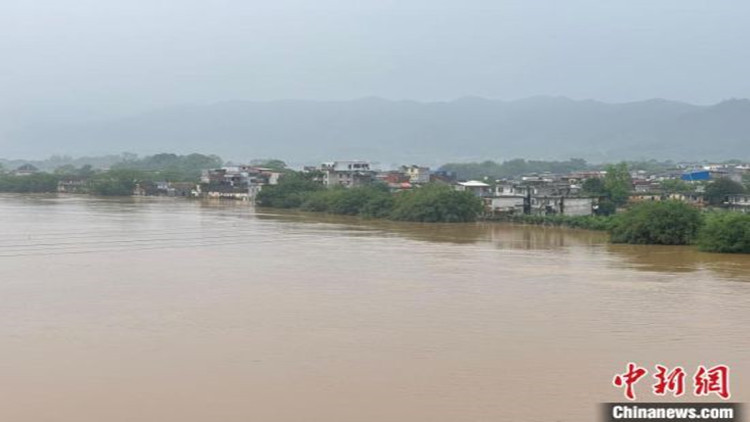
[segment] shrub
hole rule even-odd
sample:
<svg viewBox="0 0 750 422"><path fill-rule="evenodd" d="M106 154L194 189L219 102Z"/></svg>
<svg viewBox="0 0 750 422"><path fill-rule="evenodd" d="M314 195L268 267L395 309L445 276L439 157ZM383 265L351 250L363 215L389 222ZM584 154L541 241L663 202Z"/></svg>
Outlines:
<svg viewBox="0 0 750 422"><path fill-rule="evenodd" d="M350 188L336 187L311 193L301 205L301 209L306 211L327 212L334 214L349 215L359 215L367 217L385 217L389 214L393 205L392 195L384 185L369 185Z"/></svg>
<svg viewBox="0 0 750 422"><path fill-rule="evenodd" d="M591 216L569 216L556 214L554 215L528 215L521 214L517 215L503 215L491 218L491 220L522 224L528 224L548 226L554 226L576 228L590 230L607 231L611 229L613 217L609 216L589 215Z"/></svg>
<svg viewBox="0 0 750 422"><path fill-rule="evenodd" d="M611 231L613 243L652 244L679 245L692 243L695 239L702 224L702 218L700 212L690 205L677 201L654 201L637 204L615 218Z"/></svg>
<svg viewBox="0 0 750 422"><path fill-rule="evenodd" d="M290 173L281 177L278 184L263 187L256 197L256 201L257 205L278 208L298 208L305 202L312 193L326 189L321 184L313 180L305 174L299 173Z"/></svg>
<svg viewBox="0 0 750 422"><path fill-rule="evenodd" d="M5 192L28 193L43 193L56 192L59 179L57 176L45 173L38 173L30 175L0 175L0 191Z"/></svg>
<svg viewBox="0 0 750 422"><path fill-rule="evenodd" d="M750 253L750 215L746 214L730 212L718 212L711 213L707 216L705 225L700 232L698 243L700 250L711 252L736 253Z"/></svg>
<svg viewBox="0 0 750 422"><path fill-rule="evenodd" d="M137 183L148 183L146 174L143 171L123 169L116 170L112 170L99 174L92 179L91 184L91 192L97 195L108 196L131 196Z"/></svg>
<svg viewBox="0 0 750 422"><path fill-rule="evenodd" d="M474 222L484 209L482 200L469 192L458 192L448 186L434 185L426 185L418 189L399 193L396 197L394 207L390 217L395 220L426 222Z"/></svg>

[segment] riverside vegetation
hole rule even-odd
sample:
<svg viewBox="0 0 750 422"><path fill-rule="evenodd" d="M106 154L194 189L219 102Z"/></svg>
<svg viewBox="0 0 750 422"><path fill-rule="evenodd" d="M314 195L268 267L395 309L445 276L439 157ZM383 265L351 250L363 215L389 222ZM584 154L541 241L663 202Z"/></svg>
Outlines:
<svg viewBox="0 0 750 422"><path fill-rule="evenodd" d="M445 185L427 185L415 190L391 193L385 185L372 185L350 188L337 187L329 189L314 181L312 174L291 173L284 176L278 185L265 187L257 196L257 205L262 206L374 218L385 218L395 220L425 222L471 222L481 217L483 210L482 201L469 192L459 192ZM618 214L583 216L545 215L506 215L498 220L514 223L559 226L592 230L609 231L613 243L680 245L697 244L701 250L715 252L750 253L750 215L720 211L702 212L685 202L670 201L648 201L633 205Z"/></svg>
<svg viewBox="0 0 750 422"><path fill-rule="evenodd" d="M716 210L701 212L687 204L675 201L650 201L630 206L623 212L614 215L615 210L626 204L630 185L627 164L606 166L607 174L603 179L589 179L583 186L586 193L599 198L599 215L574 217L561 215L506 215L492 220L524 224L546 225L606 231L610 232L612 242L639 244L696 245L703 251L729 253L750 253L750 215ZM326 188L313 179L314 175L287 171L281 163L277 166L286 172L278 185L267 186L258 194L257 203L262 206L374 218L421 222L471 222L483 217L483 205L481 200L468 192L459 192L446 185L428 185L410 191L391 193L386 186L377 184L352 188ZM219 166L222 161L217 156L160 154L142 159L132 158L111 166L110 170L98 171L88 167L61 166L53 172L19 176L0 173L0 192L31 193L56 192L59 180L75 177L88 179L88 191L93 194L107 196L130 195L137 183L143 185L155 180L189 181L197 179L201 169ZM705 198L710 205L718 206L727 195L746 192L744 185L725 179L719 179L706 185ZM675 181L662 187L676 192L685 189L684 182ZM562 165L580 165L574 161Z"/></svg>
<svg viewBox="0 0 750 422"><path fill-rule="evenodd" d="M402 221L429 222L471 222L476 220L484 210L482 200L468 192L459 192L446 185L427 185L417 189L392 194L386 186L377 184L350 188L338 187L329 189L314 181L311 174L291 173L284 176L277 185L265 187L256 197L256 205L279 208L293 208L306 211L325 212L333 214L359 216L369 218L384 218Z"/></svg>
<svg viewBox="0 0 750 422"><path fill-rule="evenodd" d="M99 196L130 196L137 184L147 186L159 180L165 180L173 182L190 182L198 180L203 169L222 166L223 161L218 156L197 154L181 155L165 153L141 158L134 156L125 156L123 160L112 164L108 170L95 170L90 164L77 167L70 164L60 166L50 173L42 172L26 175L15 175L11 173L3 173L0 167L0 192L29 193L48 193L57 192L59 182L63 180L82 179L87 181L86 191Z"/></svg>
<svg viewBox="0 0 750 422"><path fill-rule="evenodd" d="M713 210L702 212L692 206L682 202L669 200L670 201L649 201L633 205L620 214L605 216L567 216L557 215L543 216L527 215L509 216L501 220L514 223L558 226L610 232L612 243L678 245L696 245L701 251L727 253L750 253L750 215L736 212Z"/></svg>

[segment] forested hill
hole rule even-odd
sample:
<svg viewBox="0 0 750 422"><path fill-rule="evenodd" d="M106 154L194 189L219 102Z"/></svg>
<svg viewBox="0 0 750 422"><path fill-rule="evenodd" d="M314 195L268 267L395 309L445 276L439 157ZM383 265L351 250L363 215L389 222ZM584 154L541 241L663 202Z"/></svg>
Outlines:
<svg viewBox="0 0 750 422"><path fill-rule="evenodd" d="M0 145L8 156L48 156L52 154L91 155L130 151L143 154L165 151L214 153L230 159L249 157L283 157L289 161L314 163L332 159L360 158L390 163L421 163L434 165L445 162L522 157L534 159L560 159L578 157L595 162L634 159L712 160L733 158L750 159L750 100L729 100L709 107L663 100L611 104L595 101L578 101L557 97L536 97L512 102L472 98L443 102L394 101L372 98L348 101L317 101L225 102L211 105L171 107L126 118L81 124L36 124L0 134Z"/></svg>

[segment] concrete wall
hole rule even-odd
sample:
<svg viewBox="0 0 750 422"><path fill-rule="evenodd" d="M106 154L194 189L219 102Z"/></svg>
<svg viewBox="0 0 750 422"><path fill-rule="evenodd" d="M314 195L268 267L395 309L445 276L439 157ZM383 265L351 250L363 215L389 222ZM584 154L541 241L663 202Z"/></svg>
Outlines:
<svg viewBox="0 0 750 422"><path fill-rule="evenodd" d="M505 197L496 197L492 198L491 203L492 210L503 211L507 211L511 209L523 209L524 198L516 196L507 196Z"/></svg>
<svg viewBox="0 0 750 422"><path fill-rule="evenodd" d="M593 215L593 198L572 198L566 197L564 200L564 207L563 214L570 216L578 216Z"/></svg>

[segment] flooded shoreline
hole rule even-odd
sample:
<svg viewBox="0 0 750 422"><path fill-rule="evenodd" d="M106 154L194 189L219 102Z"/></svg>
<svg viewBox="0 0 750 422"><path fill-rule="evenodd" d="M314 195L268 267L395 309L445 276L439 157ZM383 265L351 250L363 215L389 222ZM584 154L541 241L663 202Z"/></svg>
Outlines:
<svg viewBox="0 0 750 422"><path fill-rule="evenodd" d="M723 362L733 368L733 401L748 401L749 341L745 333L750 317L750 258L743 255L706 254L689 247L610 245L602 232L489 223L463 224L415 224L254 209L250 205L159 199L106 199L79 197L0 195L0 284L1 392L5 399L0 419L18 421L250 421L436 421L481 420L506 421L595 420L600 402L621 400L623 394L611 386L611 377L629 361L687 366ZM651 399L644 384L638 392Z"/></svg>

